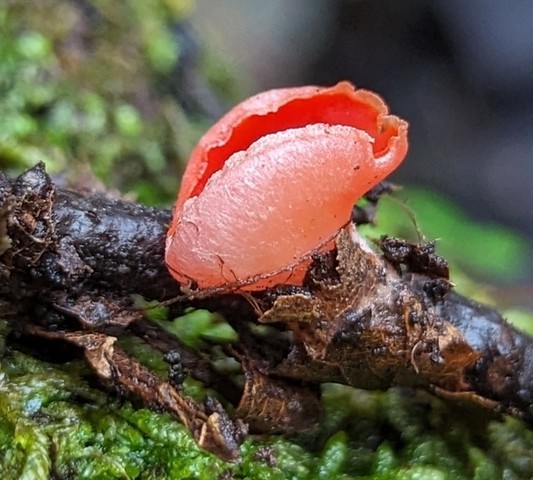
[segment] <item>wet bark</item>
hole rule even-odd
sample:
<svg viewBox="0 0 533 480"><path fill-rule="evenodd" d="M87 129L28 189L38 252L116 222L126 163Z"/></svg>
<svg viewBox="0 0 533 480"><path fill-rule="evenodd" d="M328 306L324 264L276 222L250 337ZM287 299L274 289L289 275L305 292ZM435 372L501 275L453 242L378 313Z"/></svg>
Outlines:
<svg viewBox="0 0 533 480"><path fill-rule="evenodd" d="M2 280L2 288L22 298L35 296L38 286L47 293L59 288L70 291L82 292L89 288L109 289L119 293L135 292L150 298L163 299L178 295L179 288L166 269L164 262L164 241L171 214L170 210L156 209L107 197L103 195L85 196L72 191L56 189L45 171L43 165L39 165L13 180L2 174L0 180L2 268L9 274L9 281ZM14 288L14 282L22 287Z"/></svg>
<svg viewBox="0 0 533 480"><path fill-rule="evenodd" d="M230 292L181 292L164 265L164 243L170 212L105 197L84 195L56 188L41 164L15 179L0 176L0 307L16 334L72 344L83 351L86 359L104 384L171 412L189 428L199 444L229 460L236 460L245 429L241 420L231 419L216 401L199 406L183 395L178 381L158 379L115 346L115 337L127 329L177 361L179 367L212 388L236 407L236 415L256 431L271 432L295 431L313 427L319 407L318 385L323 382L338 382L365 389L383 389L396 385L426 389L442 396L514 415L533 425L533 339L508 325L498 312L451 292L446 262L434 252L433 245L413 245L398 239L382 239L379 253L369 248L350 226L338 236L336 250L316 257L302 287L281 287L246 296ZM134 305L132 293L163 301L177 296L176 310L190 305L221 311L239 334L239 341L224 350L239 363L244 377L244 388L212 366L208 352L195 351L144 318L143 311Z"/></svg>

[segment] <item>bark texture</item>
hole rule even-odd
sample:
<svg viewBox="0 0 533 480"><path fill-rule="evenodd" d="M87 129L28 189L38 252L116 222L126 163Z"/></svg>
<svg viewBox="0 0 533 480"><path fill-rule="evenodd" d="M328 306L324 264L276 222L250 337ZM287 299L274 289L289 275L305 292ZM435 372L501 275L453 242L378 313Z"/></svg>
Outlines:
<svg viewBox="0 0 533 480"><path fill-rule="evenodd" d="M275 287L252 295L222 290L181 292L164 265L164 246L170 212L101 196L88 196L56 188L41 164L14 179L0 175L0 306L16 335L69 344L81 350L103 384L170 412L186 425L200 445L228 460L237 460L246 429L263 432L292 432L313 427L320 409L318 385L324 382L337 382L365 389L384 389L396 385L426 389L447 398L514 415L533 425L533 339L507 324L498 312L451 292L446 261L434 253L433 244L416 245L397 239L382 238L379 253L368 247L351 225L338 234L335 251L315 256L302 287ZM132 299L132 293L162 301L175 298L175 312L191 305L220 311L239 334L238 342L223 347L226 355L239 362L245 385L214 368L208 347L204 352L188 348L158 325L147 320ZM172 370L168 379L160 379L116 346L115 338L127 329L166 354ZM184 395L180 386L184 371L218 392L236 409L231 418L214 398L199 405Z"/></svg>

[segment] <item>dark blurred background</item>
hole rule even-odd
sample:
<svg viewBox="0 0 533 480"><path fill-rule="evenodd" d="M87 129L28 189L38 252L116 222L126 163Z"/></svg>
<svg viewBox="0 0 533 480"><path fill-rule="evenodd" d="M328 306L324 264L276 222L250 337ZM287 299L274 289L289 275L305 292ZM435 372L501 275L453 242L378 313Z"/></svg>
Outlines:
<svg viewBox="0 0 533 480"><path fill-rule="evenodd" d="M525 0L502 1L494 0L404 0L400 1L386 0L270 0L266 2L242 0L203 0L198 2L191 21L249 80L248 93L279 86L310 83L329 84L348 78L358 86L375 90L385 97L392 110L410 122L411 149L407 160L393 178L399 182L424 185L448 196L475 217L484 221L498 222L524 233L531 242L533 238L533 132L533 2Z"/></svg>

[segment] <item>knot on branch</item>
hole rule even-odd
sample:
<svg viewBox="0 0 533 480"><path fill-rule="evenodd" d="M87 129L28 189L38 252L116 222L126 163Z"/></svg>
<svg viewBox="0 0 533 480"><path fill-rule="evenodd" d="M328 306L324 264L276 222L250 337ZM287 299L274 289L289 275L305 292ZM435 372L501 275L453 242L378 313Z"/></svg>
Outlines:
<svg viewBox="0 0 533 480"><path fill-rule="evenodd" d="M2 260L5 265L17 268L27 268L37 265L46 251L55 244L55 233L53 223L51 219L55 190L49 176L45 173L43 164L41 163L19 176L13 184L11 189L6 188L2 189L2 206L0 212L0 219L2 234Z"/></svg>
<svg viewBox="0 0 533 480"><path fill-rule="evenodd" d="M10 282L12 291L13 282L21 286L41 284L46 290L63 285L66 277L72 278L74 272L78 278L88 273L88 269L78 256L65 237L59 238L56 229L56 221L54 217L54 208L56 196L56 190L51 179L45 171L44 163L40 163L18 177L11 183L3 181L0 187L0 284ZM20 297L25 297L24 288L19 288Z"/></svg>

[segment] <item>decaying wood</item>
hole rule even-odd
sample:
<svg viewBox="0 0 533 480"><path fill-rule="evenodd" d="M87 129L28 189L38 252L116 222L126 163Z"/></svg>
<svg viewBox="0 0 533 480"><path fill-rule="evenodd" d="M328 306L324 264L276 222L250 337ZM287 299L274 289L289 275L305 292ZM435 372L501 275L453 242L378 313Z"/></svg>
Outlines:
<svg viewBox="0 0 533 480"><path fill-rule="evenodd" d="M398 273L397 268L367 248L352 229L345 229L339 237L337 244L337 265L332 275L339 274L337 282L320 281L306 292L295 295L281 295L258 320L262 322L281 322L289 326L295 337L289 353L283 361L272 368L272 373L310 382L332 381L366 389L381 389L396 385L426 388L444 397L464 399L498 411L509 412L533 424L533 342L531 338L512 328L496 311L473 302L452 292L443 292L442 279L410 272Z"/></svg>
<svg viewBox="0 0 533 480"><path fill-rule="evenodd" d="M159 378L138 362L133 359L116 345L117 338L100 333L78 332L52 332L29 324L25 331L46 339L63 340L83 349L86 360L96 373L103 384L115 389L125 396L132 396L142 400L146 405L169 412L181 421L187 428L201 447L214 452L222 458L231 461L239 459L239 447L247 432L247 426L240 420L232 421L218 401L210 397L201 405L184 395L170 383Z"/></svg>
<svg viewBox="0 0 533 480"><path fill-rule="evenodd" d="M166 270L163 259L166 228L170 211L149 208L102 196L85 196L55 187L41 164L15 179L0 177L0 302L14 334L70 343L83 351L88 362L105 385L172 413L185 424L200 445L228 460L235 460L244 434L244 422L255 432L289 432L313 427L319 414L319 383L336 382L367 389L383 389L396 385L427 389L442 397L460 400L516 416L533 425L533 339L509 326L496 311L451 292L446 262L435 254L433 245L413 245L398 239L381 239L379 252L370 248L350 225L339 234L336 250L315 257L302 287L281 286L249 296L231 292L181 292ZM240 364L245 386L212 366L209 349L193 350L145 318L130 296L135 293L157 301L178 297L175 311L190 305L220 311L237 332L240 340L222 348ZM166 354L174 370L167 381L157 377L117 347L114 339L127 329ZM233 418L213 399L200 406L182 394L179 383L184 371L213 389L234 408Z"/></svg>

